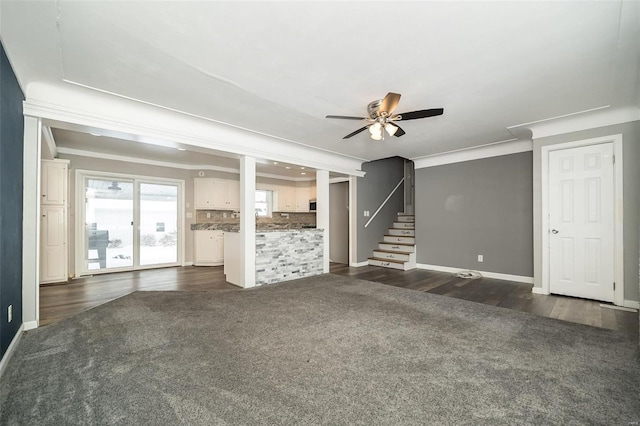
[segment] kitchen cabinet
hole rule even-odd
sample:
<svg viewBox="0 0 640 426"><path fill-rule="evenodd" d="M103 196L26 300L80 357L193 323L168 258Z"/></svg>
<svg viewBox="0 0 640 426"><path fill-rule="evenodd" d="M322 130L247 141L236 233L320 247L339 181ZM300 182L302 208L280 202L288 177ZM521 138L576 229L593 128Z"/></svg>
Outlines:
<svg viewBox="0 0 640 426"><path fill-rule="evenodd" d="M208 210L213 209L214 189L213 179L203 178L194 178L194 203L195 209L200 210Z"/></svg>
<svg viewBox="0 0 640 426"><path fill-rule="evenodd" d="M240 206L240 189L239 182L230 180L209 178L194 178L194 204L196 210L239 210Z"/></svg>
<svg viewBox="0 0 640 426"><path fill-rule="evenodd" d="M240 206L240 188L239 181L235 181L218 179L213 179L213 209L230 210L239 210Z"/></svg>
<svg viewBox="0 0 640 426"><path fill-rule="evenodd" d="M50 283L68 281L68 247L67 243L68 235L67 202L68 180L68 174L69 160L41 160L41 184L40 251L40 283Z"/></svg>
<svg viewBox="0 0 640 426"><path fill-rule="evenodd" d="M45 206L41 206L41 239L40 250L41 254L40 265L40 283L49 283L66 281L68 277L68 271L67 231L66 208L63 206Z"/></svg>
<svg viewBox="0 0 640 426"><path fill-rule="evenodd" d="M295 212L309 212L310 189L311 188L296 188L296 203Z"/></svg>
<svg viewBox="0 0 640 426"><path fill-rule="evenodd" d="M194 240L194 266L218 266L224 264L224 232L217 230L196 230Z"/></svg>
<svg viewBox="0 0 640 426"><path fill-rule="evenodd" d="M278 197L277 208L273 211L290 212L309 212L309 204L311 189L299 187L300 188L283 186L278 188Z"/></svg>
<svg viewBox="0 0 640 426"><path fill-rule="evenodd" d="M59 160L42 160L41 165L41 205L66 205L68 174L68 162Z"/></svg>

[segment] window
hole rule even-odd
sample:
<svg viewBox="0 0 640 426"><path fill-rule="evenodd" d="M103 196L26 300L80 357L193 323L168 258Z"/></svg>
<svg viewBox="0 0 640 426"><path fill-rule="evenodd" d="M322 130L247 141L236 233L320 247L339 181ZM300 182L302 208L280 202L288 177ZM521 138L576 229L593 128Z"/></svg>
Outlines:
<svg viewBox="0 0 640 426"><path fill-rule="evenodd" d="M262 190L255 190L255 211L256 217L271 217L272 207L272 191Z"/></svg>

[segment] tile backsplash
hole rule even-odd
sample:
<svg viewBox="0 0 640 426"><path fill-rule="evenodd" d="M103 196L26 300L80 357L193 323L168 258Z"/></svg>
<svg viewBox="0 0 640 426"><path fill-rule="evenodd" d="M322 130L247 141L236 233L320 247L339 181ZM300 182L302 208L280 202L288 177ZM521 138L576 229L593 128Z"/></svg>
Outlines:
<svg viewBox="0 0 640 426"><path fill-rule="evenodd" d="M274 212L271 218L256 218L258 228L265 229L270 228L274 229L281 228L298 228L304 226L316 226L316 213L286 213ZM239 215L233 211L213 210L196 210L196 224L239 224Z"/></svg>

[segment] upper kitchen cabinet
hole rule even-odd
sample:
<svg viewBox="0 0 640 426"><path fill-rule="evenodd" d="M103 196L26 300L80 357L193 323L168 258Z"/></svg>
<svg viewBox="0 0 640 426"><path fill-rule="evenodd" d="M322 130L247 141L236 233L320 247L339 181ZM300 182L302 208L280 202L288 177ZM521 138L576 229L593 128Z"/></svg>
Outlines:
<svg viewBox="0 0 640 426"><path fill-rule="evenodd" d="M309 201L311 198L311 188L294 187L282 186L277 189L277 206L273 211L288 212L309 212Z"/></svg>
<svg viewBox="0 0 640 426"><path fill-rule="evenodd" d="M41 165L42 170L41 175L41 204L46 205L66 205L68 174L68 162L61 160L42 160Z"/></svg>
<svg viewBox="0 0 640 426"><path fill-rule="evenodd" d="M194 178L194 191L195 197L194 204L196 209L201 210L239 210L240 206L240 191L239 182L230 180L209 178Z"/></svg>

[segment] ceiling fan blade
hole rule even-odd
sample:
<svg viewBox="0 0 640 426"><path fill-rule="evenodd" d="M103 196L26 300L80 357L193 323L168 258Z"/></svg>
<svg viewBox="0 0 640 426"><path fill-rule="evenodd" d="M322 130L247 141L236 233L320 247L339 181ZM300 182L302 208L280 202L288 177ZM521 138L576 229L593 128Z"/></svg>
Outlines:
<svg viewBox="0 0 640 426"><path fill-rule="evenodd" d="M393 124L397 129L394 135L396 137L400 137L406 134L406 132L396 124Z"/></svg>
<svg viewBox="0 0 640 426"><path fill-rule="evenodd" d="M390 116L397 106L400 100L401 95L396 93L389 92L382 101L380 106L378 110L378 114L382 116L382 113L386 112L386 116Z"/></svg>
<svg viewBox="0 0 640 426"><path fill-rule="evenodd" d="M434 109L430 109L414 111L400 114L402 121L418 119L436 116L443 114L444 110L443 108L438 108Z"/></svg>
<svg viewBox="0 0 640 426"><path fill-rule="evenodd" d="M343 116L331 115L327 115L326 118L337 119L359 120L364 120L367 118L361 117Z"/></svg>
<svg viewBox="0 0 640 426"><path fill-rule="evenodd" d="M356 135L362 132L368 128L370 126L365 126L349 134L342 138L345 139L346 139Z"/></svg>

